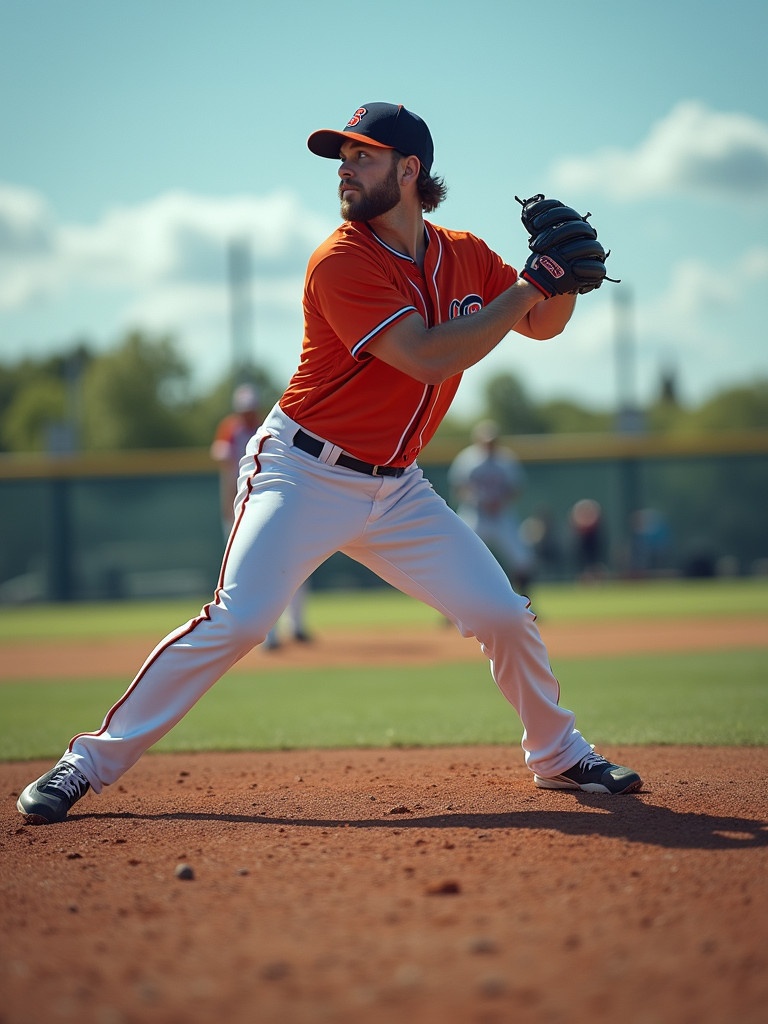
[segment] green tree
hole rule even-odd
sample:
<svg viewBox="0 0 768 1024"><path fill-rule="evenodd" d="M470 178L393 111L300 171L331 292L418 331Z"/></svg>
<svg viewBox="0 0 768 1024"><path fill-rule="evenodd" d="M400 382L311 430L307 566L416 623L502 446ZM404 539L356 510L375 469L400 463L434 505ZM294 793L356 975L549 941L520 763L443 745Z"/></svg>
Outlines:
<svg viewBox="0 0 768 1024"><path fill-rule="evenodd" d="M133 332L111 351L97 356L84 341L76 341L67 351L44 359L26 358L13 365L0 364L0 451L44 451L69 434L85 450L192 446L208 447L218 421L230 411L233 387L246 378L261 392L264 415L282 391L259 366L245 367L236 379L228 373L193 395L190 370L170 339ZM535 404L517 376L507 373L492 378L486 385L483 413L469 421L452 413L441 425L435 440L448 443L468 438L476 418L494 418L504 434L609 432L614 429L613 414L585 407L567 398ZM675 388L665 378L658 397L646 410L649 429L658 434L768 429L768 379L721 391L696 408L685 408L677 401Z"/></svg>
<svg viewBox="0 0 768 1024"><path fill-rule="evenodd" d="M485 402L488 416L496 422L503 434L531 434L547 432L547 424L540 411L529 397L521 381L510 372L494 376L485 386Z"/></svg>
<svg viewBox="0 0 768 1024"><path fill-rule="evenodd" d="M760 380L753 384L730 388L715 395L704 403L687 418L687 426L698 431L747 430L757 430L768 429L768 380Z"/></svg>
<svg viewBox="0 0 768 1024"><path fill-rule="evenodd" d="M84 374L82 382L82 420L81 424L83 447L92 450L133 449L186 446L190 441L183 417L178 414L187 396L189 369L177 352L170 338L151 339L139 332L132 332L117 348L93 361Z"/></svg>
<svg viewBox="0 0 768 1024"><path fill-rule="evenodd" d="M59 429L59 438L66 431L73 442L77 441L76 413L78 381L83 369L93 357L86 343L79 340L68 351L41 359L25 358L12 365L0 364L0 450L13 451L43 451L49 447L55 429Z"/></svg>
<svg viewBox="0 0 768 1024"><path fill-rule="evenodd" d="M24 387L14 391L2 419L2 443L5 450L17 452L42 452L50 448L51 430L65 420L67 411L67 392L63 382L47 375L40 374L32 378Z"/></svg>
<svg viewBox="0 0 768 1024"><path fill-rule="evenodd" d="M546 432L555 434L564 433L600 433L612 430L613 414L587 409L572 401L562 399L545 403L539 408L539 412L546 425Z"/></svg>

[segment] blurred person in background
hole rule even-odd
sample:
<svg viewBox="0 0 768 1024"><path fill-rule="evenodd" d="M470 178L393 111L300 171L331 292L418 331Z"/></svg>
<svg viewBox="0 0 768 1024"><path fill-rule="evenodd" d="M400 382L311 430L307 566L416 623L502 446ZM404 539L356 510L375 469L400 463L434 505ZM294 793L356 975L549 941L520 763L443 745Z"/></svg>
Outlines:
<svg viewBox="0 0 768 1024"><path fill-rule="evenodd" d="M249 383L242 383L235 388L232 398L232 412L222 419L216 429L210 452L212 458L220 465L220 506L224 539L228 538L234 522L234 511L240 462L245 453L247 444L262 422L259 393L255 386ZM289 619L292 637L298 642L305 643L311 640L305 621L305 608L308 587L305 582L296 592L289 603L284 617ZM267 650L275 650L281 646L280 620L269 632L262 646Z"/></svg>
<svg viewBox="0 0 768 1024"><path fill-rule="evenodd" d="M569 517L574 544L574 553L578 577L582 580L602 579L608 574L605 562L606 550L606 541L603 511L599 502L590 498L583 498L573 504Z"/></svg>
<svg viewBox="0 0 768 1024"><path fill-rule="evenodd" d="M563 571L564 554L556 520L553 510L547 503L541 503L521 524L521 534L525 542L533 549L537 579L555 580L561 578Z"/></svg>
<svg viewBox="0 0 768 1024"><path fill-rule="evenodd" d="M647 507L635 510L630 519L631 540L630 561L630 570L633 576L641 577L657 575L669 570L669 564L671 540L671 532L666 518L660 510L652 507Z"/></svg>
<svg viewBox="0 0 768 1024"><path fill-rule="evenodd" d="M472 435L473 443L458 454L449 468L448 480L456 502L458 514L474 531L499 560L515 590L528 597L534 569L534 552L523 536L516 506L525 486L525 472L519 460L513 452L499 444L500 432L496 422L485 420L477 424Z"/></svg>

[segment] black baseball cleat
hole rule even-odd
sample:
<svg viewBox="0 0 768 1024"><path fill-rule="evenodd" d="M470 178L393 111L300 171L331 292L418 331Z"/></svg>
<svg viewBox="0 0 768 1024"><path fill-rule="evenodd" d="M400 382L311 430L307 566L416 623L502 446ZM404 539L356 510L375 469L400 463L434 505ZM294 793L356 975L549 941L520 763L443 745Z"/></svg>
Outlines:
<svg viewBox="0 0 768 1024"><path fill-rule="evenodd" d="M72 764L62 761L40 778L26 787L17 800L17 808L28 824L41 825L64 821L70 809L90 789L90 783L80 771Z"/></svg>
<svg viewBox="0 0 768 1024"><path fill-rule="evenodd" d="M545 789L563 789L578 790L589 793L622 794L634 792L641 788L642 780L639 774L628 768L614 764L594 752L590 752L571 768L555 777L542 777L534 774L534 782L537 787Z"/></svg>

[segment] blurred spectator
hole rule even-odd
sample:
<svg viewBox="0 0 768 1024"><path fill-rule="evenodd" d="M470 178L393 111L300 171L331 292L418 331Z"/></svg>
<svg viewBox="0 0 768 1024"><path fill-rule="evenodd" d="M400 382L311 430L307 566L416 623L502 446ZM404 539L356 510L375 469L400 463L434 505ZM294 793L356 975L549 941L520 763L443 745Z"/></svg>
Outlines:
<svg viewBox="0 0 768 1024"><path fill-rule="evenodd" d="M631 519L631 562L632 572L637 575L645 575L657 573L667 567L670 543L670 531L666 519L657 508L644 508L636 510Z"/></svg>
<svg viewBox="0 0 768 1024"><path fill-rule="evenodd" d="M487 420L478 424L473 431L473 444L458 454L449 469L448 480L457 505L457 512L491 550L504 569L517 592L529 597L530 585L534 569L534 554L532 548L523 538L515 506L525 486L525 472L517 457L508 449L499 445L499 429L493 421Z"/></svg>
<svg viewBox="0 0 768 1024"><path fill-rule="evenodd" d="M234 503L236 495L240 461L245 453L246 445L258 427L262 418L259 406L259 393L253 385L245 383L235 388L232 398L232 412L222 419L216 429L210 452L212 458L220 465L220 508L225 540L228 536L234 519Z"/></svg>
<svg viewBox="0 0 768 1024"><path fill-rule="evenodd" d="M225 539L229 536L234 520L234 505L236 496L240 464L248 442L260 424L262 417L259 406L259 393L252 384L244 383L235 388L232 398L232 412L219 422L210 450L211 457L220 465L220 494L222 523ZM305 606L308 587L305 583L294 595L287 608L293 638L301 643L312 640L305 626ZM263 644L264 649L275 650L280 644L279 621L268 634Z"/></svg>
<svg viewBox="0 0 768 1024"><path fill-rule="evenodd" d="M577 571L581 579L603 578L606 574L605 555L606 542L603 513L600 503L593 499L585 498L579 500L572 506L569 518L573 536Z"/></svg>
<svg viewBox="0 0 768 1024"><path fill-rule="evenodd" d="M562 543L552 510L548 505L543 504L538 506L534 512L521 523L521 536L534 552L537 578L559 579L563 571L563 552Z"/></svg>

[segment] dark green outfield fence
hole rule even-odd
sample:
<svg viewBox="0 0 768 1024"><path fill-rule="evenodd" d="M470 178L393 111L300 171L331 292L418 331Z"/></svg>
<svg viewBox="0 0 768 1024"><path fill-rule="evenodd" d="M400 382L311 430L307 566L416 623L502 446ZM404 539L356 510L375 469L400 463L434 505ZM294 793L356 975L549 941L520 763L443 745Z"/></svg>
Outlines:
<svg viewBox="0 0 768 1024"><path fill-rule="evenodd" d="M223 546L219 517L218 474L204 451L179 450L52 458L0 457L0 603L209 594L215 582ZM508 444L524 462L528 484L519 512L534 536L546 516L552 527L540 552L539 578L568 581L582 571L569 521L570 508L583 497L598 500L604 512L602 564L609 575L676 575L751 574L768 572L768 432L677 439L611 436L509 437ZM313 576L314 589L375 586L379 583L366 569L337 554ZM449 499L446 471L457 449L434 441L420 462L437 491Z"/></svg>

